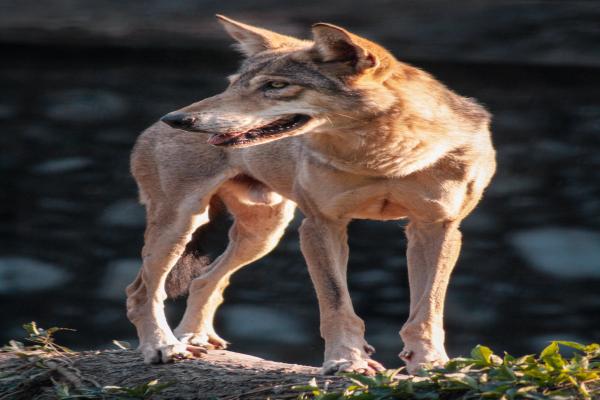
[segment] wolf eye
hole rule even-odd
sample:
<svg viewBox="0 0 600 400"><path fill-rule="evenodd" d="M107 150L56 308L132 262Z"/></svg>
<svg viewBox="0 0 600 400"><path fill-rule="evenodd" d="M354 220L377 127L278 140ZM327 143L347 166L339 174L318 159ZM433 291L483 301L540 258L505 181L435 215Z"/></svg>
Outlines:
<svg viewBox="0 0 600 400"><path fill-rule="evenodd" d="M288 83L280 81L269 81L265 86L265 88L270 89L281 89L289 85Z"/></svg>

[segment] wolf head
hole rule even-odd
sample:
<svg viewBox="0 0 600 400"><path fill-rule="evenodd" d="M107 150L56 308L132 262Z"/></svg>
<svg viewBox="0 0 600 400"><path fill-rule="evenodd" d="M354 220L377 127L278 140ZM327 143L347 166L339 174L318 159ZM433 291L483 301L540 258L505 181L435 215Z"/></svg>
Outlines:
<svg viewBox="0 0 600 400"><path fill-rule="evenodd" d="M195 132L209 133L208 143L216 146L239 147L250 146L291 136L328 130L343 130L365 123L393 106L395 98L386 81L392 73L397 62L390 53L378 45L334 25L323 23L312 25L313 41L305 41L241 23L219 15L218 19L232 38L238 42L237 47L246 57L237 73L229 77L230 84L224 92L165 115L161 120L174 128Z"/></svg>

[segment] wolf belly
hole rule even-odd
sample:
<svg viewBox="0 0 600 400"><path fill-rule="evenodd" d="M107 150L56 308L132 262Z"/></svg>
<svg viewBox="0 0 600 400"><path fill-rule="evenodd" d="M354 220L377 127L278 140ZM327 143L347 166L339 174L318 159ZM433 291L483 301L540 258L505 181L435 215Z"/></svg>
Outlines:
<svg viewBox="0 0 600 400"><path fill-rule="evenodd" d="M391 200L386 197L382 198L376 198L370 199L353 210L347 216L353 219L365 219L385 221L388 220L399 220L407 217L408 210L400 204Z"/></svg>

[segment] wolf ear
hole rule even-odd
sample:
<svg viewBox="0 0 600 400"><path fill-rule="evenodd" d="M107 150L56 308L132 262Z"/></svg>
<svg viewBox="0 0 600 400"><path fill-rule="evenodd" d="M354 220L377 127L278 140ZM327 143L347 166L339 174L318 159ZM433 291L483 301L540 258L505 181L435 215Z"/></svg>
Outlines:
<svg viewBox="0 0 600 400"><path fill-rule="evenodd" d="M316 23L312 28L314 43L313 49L316 53L317 61L324 62L338 62L345 63L352 67L355 72L361 72L388 64L390 59L394 57L380 46L365 39L351 33L340 27L326 23Z"/></svg>
<svg viewBox="0 0 600 400"><path fill-rule="evenodd" d="M263 51L285 47L292 47L305 46L306 42L295 38L283 35L264 29L241 23L221 15L217 14L216 16L230 36L238 42L238 49L245 55L249 57Z"/></svg>

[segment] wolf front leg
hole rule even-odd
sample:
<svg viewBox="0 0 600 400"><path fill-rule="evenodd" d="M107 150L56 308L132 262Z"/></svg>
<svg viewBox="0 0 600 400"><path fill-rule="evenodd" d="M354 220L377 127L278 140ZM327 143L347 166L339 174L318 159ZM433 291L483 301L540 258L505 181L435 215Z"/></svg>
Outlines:
<svg viewBox="0 0 600 400"><path fill-rule="evenodd" d="M410 288L410 313L407 321L400 332L405 347L399 356L406 363L408 372L413 373L426 364L442 364L448 360L444 345L444 338L443 317L445 296L451 273L456 263L461 247L461 234L458 228L459 222L453 221L447 221L436 223L423 223L414 220L408 226L406 230L408 241L407 257Z"/></svg>
<svg viewBox="0 0 600 400"><path fill-rule="evenodd" d="M165 363L178 358L186 358L206 351L201 348L187 345L180 342L173 334L167 322L164 311L164 301L167 296L165 290L165 281L170 271L181 255L192 233L198 226L207 221L207 213L206 206L199 205L192 210L186 209L174 209L169 202L162 202L160 207L149 206L147 216L148 216L144 247L142 251L143 265L141 270L134 282L127 287L127 316L136 327L140 343L138 349L142 352L145 363Z"/></svg>
<svg viewBox="0 0 600 400"><path fill-rule="evenodd" d="M372 374L384 368L369 356L375 351L364 339L365 326L363 321L355 314L347 287L346 276L349 249L347 243L347 221L334 221L318 218L309 217L304 220L300 228L301 249L308 265L309 272L317 293L320 312L320 327L321 335L325 341L325 353L322 373L329 374L344 371L354 371L367 374Z"/></svg>

